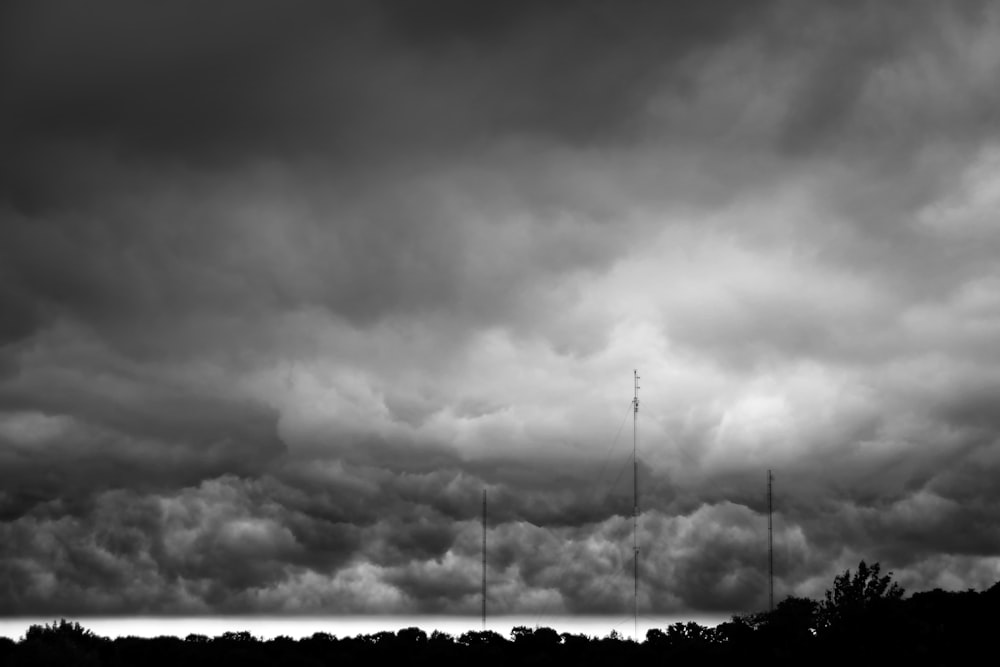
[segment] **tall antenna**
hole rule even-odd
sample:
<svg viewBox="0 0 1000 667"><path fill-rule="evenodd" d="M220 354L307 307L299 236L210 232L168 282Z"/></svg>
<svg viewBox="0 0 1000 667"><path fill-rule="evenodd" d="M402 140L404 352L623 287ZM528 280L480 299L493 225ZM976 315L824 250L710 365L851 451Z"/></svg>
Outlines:
<svg viewBox="0 0 1000 667"><path fill-rule="evenodd" d="M774 606L774 578L773 555L773 527L772 520L773 504L772 489L773 475L771 469L767 470L767 500L768 522L768 554L769 576L769 610L773 612Z"/></svg>
<svg viewBox="0 0 1000 667"><path fill-rule="evenodd" d="M482 581L481 585L482 607L482 630L486 631L486 615L487 593L487 491L484 487L482 494Z"/></svg>
<svg viewBox="0 0 1000 667"><path fill-rule="evenodd" d="M639 642L637 625L638 611L638 588L639 566L639 549L637 539L637 527L639 515L638 461L637 456L637 419L639 404L638 393L639 387L638 383L639 379L638 372L634 370L633 426L633 473L634 491L633 524L634 578L634 641Z"/></svg>

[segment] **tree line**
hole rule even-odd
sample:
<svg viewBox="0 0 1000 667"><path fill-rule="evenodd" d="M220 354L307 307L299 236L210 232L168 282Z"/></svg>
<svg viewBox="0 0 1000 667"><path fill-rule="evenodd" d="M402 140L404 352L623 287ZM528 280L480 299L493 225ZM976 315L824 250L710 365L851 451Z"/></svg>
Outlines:
<svg viewBox="0 0 1000 667"><path fill-rule="evenodd" d="M731 664L735 661L768 660L780 665L803 661L821 665L870 664L885 661L933 665L961 664L989 654L992 627L1000 609L1000 582L986 591L947 592L938 590L905 596L904 590L876 565L861 562L856 570L838 574L822 600L788 596L772 611L741 615L711 628L690 621L648 631L644 642L629 641L614 631L602 638L559 632L547 627L515 627L508 638L492 631L472 631L456 636L436 631L429 634L416 628L339 638L323 632L299 639L284 637L262 640L247 632L227 632L212 638L194 633L184 638L165 636L153 638L122 637L113 639L98 636L75 621L57 620L50 624L30 626L19 642L0 637L0 665L20 666L57 665L107 666L146 665L219 666L297 665L302 667L363 664L375 661L422 666L475 663L489 665L549 665L555 662L580 665L605 665L628 659L670 661L679 664Z"/></svg>

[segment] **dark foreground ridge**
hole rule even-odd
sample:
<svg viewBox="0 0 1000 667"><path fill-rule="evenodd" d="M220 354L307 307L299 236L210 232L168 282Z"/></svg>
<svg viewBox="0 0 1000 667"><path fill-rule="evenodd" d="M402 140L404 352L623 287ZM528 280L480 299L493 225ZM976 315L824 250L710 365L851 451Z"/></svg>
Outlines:
<svg viewBox="0 0 1000 667"><path fill-rule="evenodd" d="M771 612L742 615L711 629L693 622L650 630L640 644L614 634L601 638L557 632L550 628L515 627L508 639L494 632L468 632L457 637L436 631L429 635L417 628L340 638L322 632L299 640L283 637L263 641L246 632L228 632L214 638L204 636L108 639L96 635L75 621L60 620L47 625L32 625L20 642L0 638L0 665L132 665L211 666L400 664L415 665L607 665L629 660L675 661L679 664L754 664L745 661L769 660L777 664L863 665L880 663L945 665L970 663L988 653L994 642L991 631L1000 612L1000 582L986 591L948 592L936 590L905 597L903 589L880 572L880 565L867 566L862 560L856 572L839 574L823 600L788 597Z"/></svg>

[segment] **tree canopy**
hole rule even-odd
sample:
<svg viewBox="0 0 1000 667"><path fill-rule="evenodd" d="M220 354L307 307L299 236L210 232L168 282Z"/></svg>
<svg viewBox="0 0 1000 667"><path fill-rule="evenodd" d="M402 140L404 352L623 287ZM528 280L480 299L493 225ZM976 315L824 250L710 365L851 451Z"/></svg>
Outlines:
<svg viewBox="0 0 1000 667"><path fill-rule="evenodd" d="M286 637L264 640L244 631L226 632L214 638L193 634L183 639L171 637L107 639L96 635L77 622L62 619L49 624L31 626L19 642L0 641L0 664L13 667L37 665L182 665L186 666L236 664L243 666L283 664L303 665L401 663L439 667L473 662L486 667L515 664L521 667L564 662L580 667L604 665L633 659L711 665L740 661L839 665L849 661L867 664L884 661L930 664L964 664L990 648L992 619L1000 612L1000 587L982 593L931 591L904 598L904 590L876 563L870 566L862 560L856 571L838 574L822 600L794 597L783 599L773 611L740 615L713 628L691 622L650 629L640 644L613 631L601 638L561 633L547 627L516 626L507 637L493 631L469 631L457 637L441 632L428 633L415 627L363 636L339 638L326 632L299 639Z"/></svg>

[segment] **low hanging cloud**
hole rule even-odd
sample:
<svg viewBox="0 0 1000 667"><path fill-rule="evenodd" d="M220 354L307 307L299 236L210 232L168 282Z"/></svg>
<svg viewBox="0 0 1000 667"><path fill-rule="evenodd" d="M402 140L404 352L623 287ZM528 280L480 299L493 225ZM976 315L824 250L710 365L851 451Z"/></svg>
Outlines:
<svg viewBox="0 0 1000 667"><path fill-rule="evenodd" d="M631 608L631 370L639 369L640 607L650 613L747 611L766 603L765 470L776 471L776 593L817 596L842 569L877 559L911 590L983 588L1000 578L997 506L1000 292L998 93L1000 13L991 5L753 2L628 3L296 2L134 4L7 3L0 12L0 78L6 91L0 163L0 596L3 614L192 613L478 613L481 492L488 488L490 607L498 613L618 613Z"/></svg>

